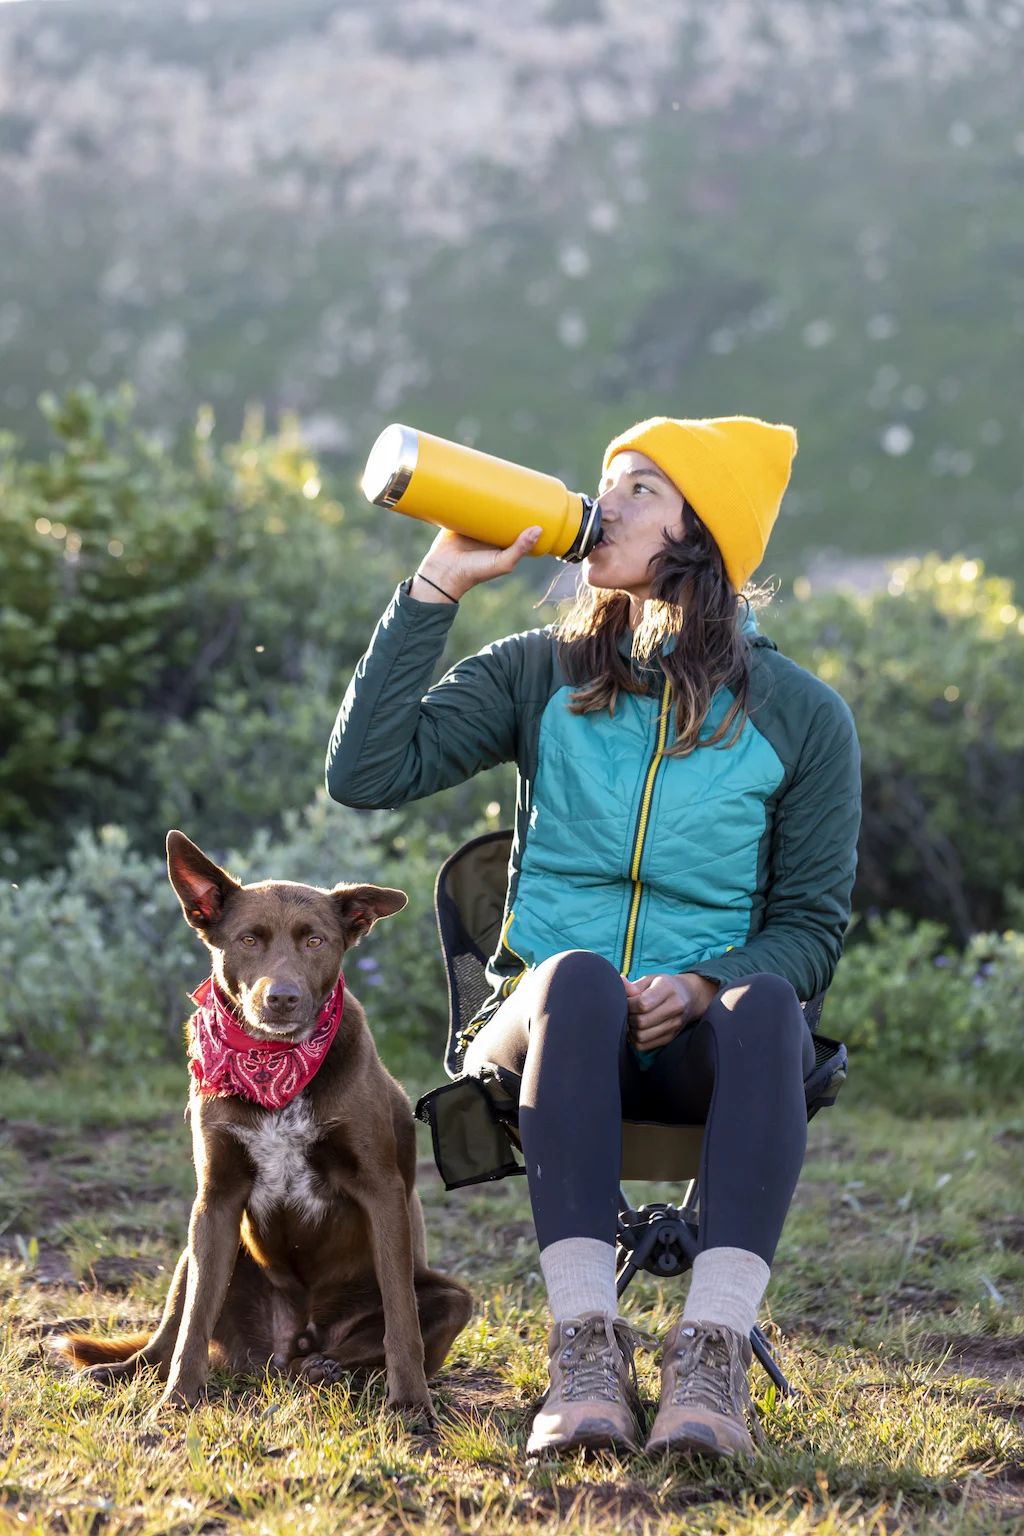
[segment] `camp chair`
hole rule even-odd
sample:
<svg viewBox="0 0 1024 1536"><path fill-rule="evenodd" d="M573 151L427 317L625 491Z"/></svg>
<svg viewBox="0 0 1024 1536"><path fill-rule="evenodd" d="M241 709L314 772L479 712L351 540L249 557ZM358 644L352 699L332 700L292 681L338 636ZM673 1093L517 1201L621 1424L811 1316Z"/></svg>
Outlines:
<svg viewBox="0 0 1024 1536"><path fill-rule="evenodd" d="M462 1033L491 993L484 966L499 943L513 833L498 830L470 841L453 854L440 869L435 888L435 908L448 981L450 1018L444 1067L452 1081L422 1097L416 1107L417 1118L430 1126L436 1164L448 1190L525 1173L518 1130L519 1076L496 1065L486 1067L479 1078L461 1076ZM619 1297L641 1269L660 1277L680 1276L690 1269L698 1251L699 1215L696 1189L704 1127L627 1121L623 1122L621 1179L682 1183L680 1203L655 1202L633 1209L620 1186L616 1260ZM805 1083L808 1119L834 1102L848 1070L846 1046L817 1033L824 994L803 1005L814 1038L816 1063ZM750 1336L753 1352L783 1396L790 1389L757 1325Z"/></svg>

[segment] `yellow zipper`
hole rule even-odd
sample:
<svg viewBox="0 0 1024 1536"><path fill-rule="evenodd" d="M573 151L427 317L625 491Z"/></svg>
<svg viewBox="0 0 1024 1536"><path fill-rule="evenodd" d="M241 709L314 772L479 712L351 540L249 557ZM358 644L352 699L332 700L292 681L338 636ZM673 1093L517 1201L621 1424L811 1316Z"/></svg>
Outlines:
<svg viewBox="0 0 1024 1536"><path fill-rule="evenodd" d="M626 977L632 963L636 930L643 889L639 876L654 787L658 771L663 758L667 738L671 697L671 683L666 679L662 697L656 746L648 767L635 835L630 872L633 888L620 973Z"/></svg>
<svg viewBox="0 0 1024 1536"><path fill-rule="evenodd" d="M503 999L509 996L519 983L526 971L527 967L521 956L512 948L508 941L508 937L514 916L514 911L510 911L501 935L500 946L520 962L521 970L513 976L506 978L501 985L500 994Z"/></svg>

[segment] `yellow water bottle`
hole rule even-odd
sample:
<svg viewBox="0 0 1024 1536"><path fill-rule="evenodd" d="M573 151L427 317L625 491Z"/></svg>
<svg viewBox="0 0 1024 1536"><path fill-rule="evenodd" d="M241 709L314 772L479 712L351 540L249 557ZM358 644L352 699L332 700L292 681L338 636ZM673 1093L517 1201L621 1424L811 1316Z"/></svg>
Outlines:
<svg viewBox="0 0 1024 1536"><path fill-rule="evenodd" d="M524 529L538 525L544 530L529 554L551 554L566 562L580 562L601 538L601 506L590 497L569 491L559 479L403 425L391 424L379 435L370 453L360 485L370 502L501 548L507 548Z"/></svg>

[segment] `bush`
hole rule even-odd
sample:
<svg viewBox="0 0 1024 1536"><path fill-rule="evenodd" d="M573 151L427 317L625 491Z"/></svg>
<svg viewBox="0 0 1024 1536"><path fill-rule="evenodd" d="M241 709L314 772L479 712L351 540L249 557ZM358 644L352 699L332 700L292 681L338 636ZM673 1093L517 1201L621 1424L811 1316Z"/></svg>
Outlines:
<svg viewBox="0 0 1024 1536"><path fill-rule="evenodd" d="M188 995L208 972L203 947L184 921L161 860L133 853L123 827L78 835L65 867L0 889L0 1063L34 1071L85 1057L121 1064L180 1056L182 1026L190 1011ZM411 896L404 912L379 923L346 960L346 978L364 1005L383 1056L400 1071L414 1063L420 1076L439 1065L448 1020L444 978L432 909L432 881L448 849L428 837L410 845L397 833L394 815L349 812L320 798L306 814L287 816L284 836L275 843L262 833L244 854L224 856L224 863L239 879L289 878L330 887L345 878L401 887Z"/></svg>
<svg viewBox="0 0 1024 1536"><path fill-rule="evenodd" d="M202 978L202 962L181 918L180 909L157 862L131 851L124 829L110 827L98 834L82 833L73 846L65 868L0 889L0 1057L5 1064L64 1065L83 1056L130 1063L167 1053L180 1035L187 987Z"/></svg>
<svg viewBox="0 0 1024 1536"><path fill-rule="evenodd" d="M268 437L253 412L238 443L215 446L212 414L205 410L174 454L135 426L130 392L104 397L83 389L44 405L57 448L46 462L23 461L10 438L0 437L0 733L6 749L0 764L0 856L12 880L60 862L75 831L112 822L127 828L133 843L156 856L168 826L180 825L198 840L243 847L261 826L279 835L286 812L308 805L321 782L326 744L345 685L396 582L412 570L431 534L421 525L365 505L343 512L292 427ZM533 621L530 592L534 572L486 590L457 618L452 652L470 651L501 633ZM471 821L493 792L493 784L456 790L445 802Z"/></svg>
<svg viewBox="0 0 1024 1536"><path fill-rule="evenodd" d="M961 951L950 948L941 925L928 921L914 924L905 914L895 913L855 922L852 937L827 998L822 1028L828 1035L845 1040L856 1068L862 1063L874 1079L918 1071L959 1083L987 1084L1000 1092L1015 1091L1024 1081L1024 933L979 934Z"/></svg>
<svg viewBox="0 0 1024 1536"><path fill-rule="evenodd" d="M1024 868L1024 622L1008 582L983 575L977 561L929 559L894 570L888 591L866 597L834 593L770 610L765 626L784 652L837 688L853 709L863 753L864 814L855 900L860 909L898 910L942 923L962 944L975 932L1000 927L1006 919L1007 889Z"/></svg>
<svg viewBox="0 0 1024 1536"><path fill-rule="evenodd" d="M391 586L395 562L356 525L339 537L343 508L322 491L319 472L293 432L267 438L253 415L240 442L217 451L211 443L212 417L205 411L177 456L135 427L128 393L102 399L84 389L45 406L59 448L44 464L19 461L9 439L0 444L0 727L7 749L0 765L0 822L12 871L61 858L70 830L115 820L148 846L174 821L242 841L261 823L279 827L282 810L308 803L321 778L324 749L337 702L339 668L355 662Z"/></svg>

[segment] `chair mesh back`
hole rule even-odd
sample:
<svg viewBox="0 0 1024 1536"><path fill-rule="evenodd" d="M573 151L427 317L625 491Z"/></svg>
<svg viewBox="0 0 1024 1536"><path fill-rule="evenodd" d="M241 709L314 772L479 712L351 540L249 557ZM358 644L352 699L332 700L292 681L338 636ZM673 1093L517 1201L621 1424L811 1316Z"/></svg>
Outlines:
<svg viewBox="0 0 1024 1536"><path fill-rule="evenodd" d="M435 887L435 909L448 982L450 1019L444 1069L454 1078L459 1072L459 1038L462 1030L474 1018L490 993L484 969L500 938L513 835L508 829L482 835L463 846L441 867Z"/></svg>
<svg viewBox="0 0 1024 1536"><path fill-rule="evenodd" d="M814 998L802 1005L806 1021L812 1033L816 1035L818 1030L825 997L824 990ZM821 1065L820 1060L815 1065Z"/></svg>
<svg viewBox="0 0 1024 1536"><path fill-rule="evenodd" d="M452 957L452 966L458 999L458 1030L462 1030L478 1012L487 999L490 990L483 967L475 955L462 953Z"/></svg>

